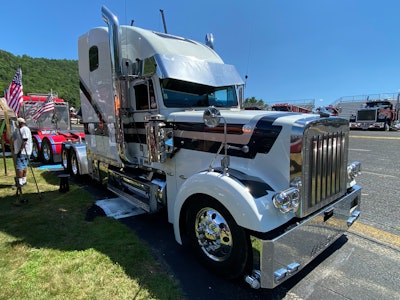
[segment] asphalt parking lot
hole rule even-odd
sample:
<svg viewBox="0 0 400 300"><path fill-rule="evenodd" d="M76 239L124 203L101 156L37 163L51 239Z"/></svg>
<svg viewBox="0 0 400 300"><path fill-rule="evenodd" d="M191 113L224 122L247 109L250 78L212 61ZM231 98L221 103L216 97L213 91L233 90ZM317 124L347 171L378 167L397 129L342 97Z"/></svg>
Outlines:
<svg viewBox="0 0 400 300"><path fill-rule="evenodd" d="M187 299L351 299L400 299L400 217L400 176L399 172L400 162L400 131L396 132L352 131L350 137L349 161L359 160L363 167L362 175L358 179L358 184L362 186L362 214L357 223L341 238L309 265L289 280L272 290L252 290L242 281L233 282L224 280L207 271L184 249L175 242L172 225L167 222L166 214L141 215L120 220L145 242L151 247L155 255L176 280L180 282Z"/></svg>

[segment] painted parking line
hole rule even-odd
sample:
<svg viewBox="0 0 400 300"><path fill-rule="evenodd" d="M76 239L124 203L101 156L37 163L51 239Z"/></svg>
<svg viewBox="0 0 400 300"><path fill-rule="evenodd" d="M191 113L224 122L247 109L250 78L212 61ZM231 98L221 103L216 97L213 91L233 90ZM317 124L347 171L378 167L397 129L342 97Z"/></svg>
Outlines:
<svg viewBox="0 0 400 300"><path fill-rule="evenodd" d="M363 174L368 174L377 176L382 177L392 178L395 179L399 178L398 176L394 176L392 175L379 173L366 171L362 171Z"/></svg>
<svg viewBox="0 0 400 300"><path fill-rule="evenodd" d="M391 246L396 248L400 250L400 235L399 235L393 234L362 223L360 222L356 222L349 228L349 232L352 232L366 237ZM400 228L398 228L399 232L399 234L400 234Z"/></svg>
<svg viewBox="0 0 400 300"><path fill-rule="evenodd" d="M359 149L353 148L349 148L349 150L354 151L365 152L369 152L372 150L364 149Z"/></svg>
<svg viewBox="0 0 400 300"><path fill-rule="evenodd" d="M396 140L400 140L400 137L390 137L374 136L364 136L350 135L351 138L369 139L379 139Z"/></svg>

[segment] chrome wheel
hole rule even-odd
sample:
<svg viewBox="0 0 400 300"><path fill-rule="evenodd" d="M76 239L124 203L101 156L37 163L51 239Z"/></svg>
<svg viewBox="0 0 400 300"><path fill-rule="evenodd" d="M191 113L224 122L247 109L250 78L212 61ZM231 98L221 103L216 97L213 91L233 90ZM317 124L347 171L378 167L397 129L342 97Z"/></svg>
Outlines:
<svg viewBox="0 0 400 300"><path fill-rule="evenodd" d="M184 239L184 243L192 248L193 252L204 266L223 277L229 279L237 278L250 271L252 264L251 245L249 236L243 228L237 225L234 219L227 209L220 203L213 198L206 195L199 195L190 201L185 209L186 213L185 217L186 235Z"/></svg>
<svg viewBox="0 0 400 300"><path fill-rule="evenodd" d="M40 152L39 150L38 143L34 138L32 146L32 157L34 161L38 161L40 157Z"/></svg>
<svg viewBox="0 0 400 300"><path fill-rule="evenodd" d="M52 148L50 143L46 138L42 143L42 153L43 163L50 163L53 161L53 157Z"/></svg>
<svg viewBox="0 0 400 300"><path fill-rule="evenodd" d="M199 244L203 252L211 259L215 261L223 261L230 257L232 250L232 234L227 222L221 214L217 210L207 207L200 210L196 216L195 227L196 236Z"/></svg>
<svg viewBox="0 0 400 300"><path fill-rule="evenodd" d="M68 170L68 151L64 148L63 148L61 156L62 158L62 165L64 169L64 170Z"/></svg>
<svg viewBox="0 0 400 300"><path fill-rule="evenodd" d="M79 165L77 157L75 151L72 151L71 156L71 172L73 176L77 176L80 175L79 172Z"/></svg>

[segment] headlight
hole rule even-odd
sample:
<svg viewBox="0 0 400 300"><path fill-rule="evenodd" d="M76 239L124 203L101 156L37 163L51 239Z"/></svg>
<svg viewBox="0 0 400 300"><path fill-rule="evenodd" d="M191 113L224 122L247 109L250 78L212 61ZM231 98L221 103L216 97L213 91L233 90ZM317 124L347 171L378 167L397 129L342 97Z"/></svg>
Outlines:
<svg viewBox="0 0 400 300"><path fill-rule="evenodd" d="M279 209L282 213L287 213L291 211L296 212L298 208L300 199L299 193L299 189L293 187L288 189L287 189L278 193L273 196L273 202L275 207Z"/></svg>
<svg viewBox="0 0 400 300"><path fill-rule="evenodd" d="M348 187L350 187L354 185L355 183L355 179L360 173L361 175L361 163L356 161L352 163L347 166L348 182Z"/></svg>

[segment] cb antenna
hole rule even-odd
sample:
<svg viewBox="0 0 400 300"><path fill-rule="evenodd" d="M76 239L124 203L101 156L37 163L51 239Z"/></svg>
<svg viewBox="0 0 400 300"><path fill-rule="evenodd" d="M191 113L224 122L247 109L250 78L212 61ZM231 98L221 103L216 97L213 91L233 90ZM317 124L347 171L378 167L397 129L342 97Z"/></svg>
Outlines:
<svg viewBox="0 0 400 300"><path fill-rule="evenodd" d="M168 34L167 33L167 30L166 23L164 15L164 10L162 9L160 9L160 11L162 18L164 29L164 33Z"/></svg>

